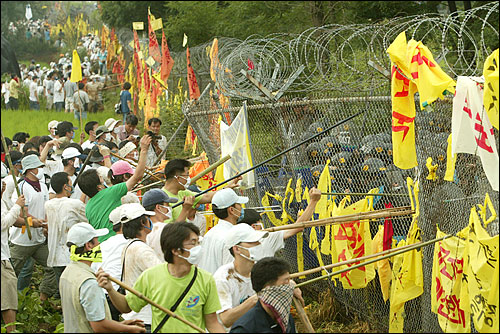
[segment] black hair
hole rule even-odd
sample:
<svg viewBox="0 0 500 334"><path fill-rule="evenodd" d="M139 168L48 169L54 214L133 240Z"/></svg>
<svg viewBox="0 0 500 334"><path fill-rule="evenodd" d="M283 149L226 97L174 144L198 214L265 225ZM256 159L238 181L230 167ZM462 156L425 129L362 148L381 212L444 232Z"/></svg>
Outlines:
<svg viewBox="0 0 500 334"><path fill-rule="evenodd" d="M53 139L49 136L41 136L38 143L38 146L40 146L47 143L48 142L52 140Z"/></svg>
<svg viewBox="0 0 500 334"><path fill-rule="evenodd" d="M215 216L219 218L220 219L225 219L229 216L228 209L230 207L222 209L217 208L217 206L216 205L212 203L212 211L214 212Z"/></svg>
<svg viewBox="0 0 500 334"><path fill-rule="evenodd" d="M38 153L38 146L37 146L32 142L27 142L23 147L23 153L25 153L29 150L31 149L35 149Z"/></svg>
<svg viewBox="0 0 500 334"><path fill-rule="evenodd" d="M125 82L123 85L123 90L129 90L131 87L131 83L129 82Z"/></svg>
<svg viewBox="0 0 500 334"><path fill-rule="evenodd" d="M146 215L142 215L142 216L122 224L122 230L123 236L127 239L132 239L137 238L140 232L143 228L143 227L142 223L147 221Z"/></svg>
<svg viewBox="0 0 500 334"><path fill-rule="evenodd" d="M75 157L67 159L62 159L61 161L64 167L66 167L69 163L70 161L74 161L75 159Z"/></svg>
<svg viewBox="0 0 500 334"><path fill-rule="evenodd" d="M119 150L120 149L125 146L128 142L131 142L128 140L123 140L125 141L121 141L118 146Z"/></svg>
<svg viewBox="0 0 500 334"><path fill-rule="evenodd" d="M129 114L128 116L127 114L126 120L126 124L132 125L133 126L137 126L138 124L138 119L135 115L131 114Z"/></svg>
<svg viewBox="0 0 500 334"><path fill-rule="evenodd" d="M86 86L85 85L83 82L79 82L81 83L78 83L78 89L82 89Z"/></svg>
<svg viewBox="0 0 500 334"><path fill-rule="evenodd" d="M161 203L157 203L146 207L144 207L146 211L155 211L156 207L156 205L160 204Z"/></svg>
<svg viewBox="0 0 500 334"><path fill-rule="evenodd" d="M133 175L129 173L125 173L120 175L114 175L112 170L111 168L108 172L108 178L112 181L110 182L114 185L124 182L125 182L124 176L128 174L129 178Z"/></svg>
<svg viewBox="0 0 500 334"><path fill-rule="evenodd" d="M1 151L2 153L8 149L8 147L12 145L12 140L10 138L6 137L5 136L5 140L7 147L4 151L3 140L1 143L0 141L1 147Z"/></svg>
<svg viewBox="0 0 500 334"><path fill-rule="evenodd" d="M94 129L94 126L99 123L96 121L90 121L86 123L84 129L87 134L91 134L89 132Z"/></svg>
<svg viewBox="0 0 500 334"><path fill-rule="evenodd" d="M91 198L95 196L98 192L98 190L97 186L101 184L99 176L96 169L88 169L83 172L80 176L78 184L83 193Z"/></svg>
<svg viewBox="0 0 500 334"><path fill-rule="evenodd" d="M112 228L114 232L119 232L122 228L122 223L116 223L115 225L114 223Z"/></svg>
<svg viewBox="0 0 500 334"><path fill-rule="evenodd" d="M31 155L35 155L39 157L40 156L39 152L35 151L28 151L30 152L23 153L22 159L26 157L27 156Z"/></svg>
<svg viewBox="0 0 500 334"><path fill-rule="evenodd" d="M69 183L68 182L68 174L65 172L60 172L53 174L50 180L50 185L55 192L56 194L60 194L63 190L64 185Z"/></svg>
<svg viewBox="0 0 500 334"><path fill-rule="evenodd" d="M290 266L288 262L281 258L275 257L265 257L254 264L254 265L251 271L251 279L252 287L254 291L259 292L267 285L275 283L279 277L288 272L290 272Z"/></svg>
<svg viewBox="0 0 500 334"><path fill-rule="evenodd" d="M244 214L244 218L238 223L245 223L249 225L250 225L254 224L261 220L261 216L260 215L256 210L252 209L245 209Z"/></svg>
<svg viewBox="0 0 500 334"><path fill-rule="evenodd" d="M165 178L168 179L173 178L178 172L182 173L184 172L184 168L189 167L187 168L191 167L191 163L188 161L184 159L173 159L167 163L164 169Z"/></svg>
<svg viewBox="0 0 500 334"><path fill-rule="evenodd" d="M183 248L183 243L189 236L193 232L199 236L200 232L198 227L192 223L184 222L174 222L166 225L161 232L160 241L161 248L164 255L164 258L167 263L174 263L174 256L172 250Z"/></svg>
<svg viewBox="0 0 500 334"><path fill-rule="evenodd" d="M11 160L14 165L16 161L20 161L18 162L19 164L21 159L22 159L23 154L20 152L16 150L11 150L13 151L9 151L9 152L11 159Z"/></svg>
<svg viewBox="0 0 500 334"><path fill-rule="evenodd" d="M85 244L84 246L78 247L75 249L75 254L83 254L85 251ZM71 248L72 244L73 246L74 244L70 242L68 242L66 243L67 247ZM90 239L89 243L91 241Z"/></svg>
<svg viewBox="0 0 500 334"><path fill-rule="evenodd" d="M30 137L29 133L23 132L18 132L15 134L14 135L12 140L21 143L26 143L27 138L31 138Z"/></svg>
<svg viewBox="0 0 500 334"><path fill-rule="evenodd" d="M160 123L161 126L162 122L159 118L153 117L154 118L150 118L148 121L148 125L150 126L154 123Z"/></svg>
<svg viewBox="0 0 500 334"><path fill-rule="evenodd" d="M111 150L115 148L118 149L118 146L112 141L107 141L102 144L107 147Z"/></svg>

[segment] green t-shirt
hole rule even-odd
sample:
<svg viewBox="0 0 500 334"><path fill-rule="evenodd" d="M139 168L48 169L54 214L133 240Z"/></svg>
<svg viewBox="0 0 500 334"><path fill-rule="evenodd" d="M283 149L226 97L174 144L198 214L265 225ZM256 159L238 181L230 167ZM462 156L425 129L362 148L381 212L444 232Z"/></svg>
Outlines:
<svg viewBox="0 0 500 334"><path fill-rule="evenodd" d="M112 210L121 205L121 198L126 195L128 190L125 181L100 191L87 202L85 213L89 222L95 229L106 228L109 230L109 234L98 238L101 243L116 234L111 227L113 227L109 220L109 215Z"/></svg>
<svg viewBox="0 0 500 334"><path fill-rule="evenodd" d="M142 273L134 284L133 288L141 293L148 298L159 304L170 309L181 295L193 277L195 265L191 266L191 270L188 275L181 278L176 278L169 273L167 262L148 269ZM205 315L218 311L221 307L214 278L210 273L202 269L198 268L198 273L196 279L191 288L177 308L174 313L186 320L194 324L203 329L206 329L205 319ZM192 333L197 331L177 319L170 317L159 331L161 333ZM126 299L129 306L134 312L138 312L148 303L131 293L127 293ZM152 307L152 331L157 327L166 314L156 307Z"/></svg>
<svg viewBox="0 0 500 334"><path fill-rule="evenodd" d="M197 193L189 190L179 190L177 195L175 195L170 192L164 188L161 189L170 197L173 198L180 200L176 203L171 203L171 207L172 206L176 204L180 201L182 201L185 196L193 196L197 195ZM172 209L172 218L164 221L166 223L175 222L176 220L179 216L182 210L182 205L180 205ZM198 196L200 197L196 197L194 203L193 208L195 208L202 198L202 196Z"/></svg>

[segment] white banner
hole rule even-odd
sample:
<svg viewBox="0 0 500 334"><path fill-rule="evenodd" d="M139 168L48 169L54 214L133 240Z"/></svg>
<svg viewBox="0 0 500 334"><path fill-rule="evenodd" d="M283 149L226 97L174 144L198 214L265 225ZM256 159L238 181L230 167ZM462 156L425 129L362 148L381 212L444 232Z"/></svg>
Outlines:
<svg viewBox="0 0 500 334"><path fill-rule="evenodd" d="M221 121L220 126L221 148L221 157L228 155L231 155L231 159L224 164L224 178L228 179L254 166L251 151L247 114L246 101L245 101L238 114L230 126ZM254 172L252 171L242 175L243 179L240 183L242 189L250 188L255 186Z"/></svg>

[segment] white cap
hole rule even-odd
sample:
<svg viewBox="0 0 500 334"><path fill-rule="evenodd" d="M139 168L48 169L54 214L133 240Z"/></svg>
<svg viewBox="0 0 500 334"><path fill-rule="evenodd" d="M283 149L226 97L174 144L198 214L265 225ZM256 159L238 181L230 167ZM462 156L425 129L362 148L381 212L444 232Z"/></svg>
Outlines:
<svg viewBox="0 0 500 334"><path fill-rule="evenodd" d="M144 207L141 204L137 203L130 203L128 204L124 204L120 207L122 208L120 214L120 222L122 223L126 223L137 218L142 217L140 216L145 215L154 216L156 213L153 211L146 211Z"/></svg>
<svg viewBox="0 0 500 334"><path fill-rule="evenodd" d="M248 243L260 241L263 238L267 238L270 233L266 231L264 232L253 229L250 225L243 223L242 224L238 224L234 226L229 229L224 240L224 245L226 249L228 249L242 242L248 242Z"/></svg>
<svg viewBox="0 0 500 334"><path fill-rule="evenodd" d="M121 120L116 120L113 118L108 118L105 122L105 126L111 131L113 131L114 127L118 124L117 123L121 122ZM93 75L92 77L91 75L91 79L93 79L93 77L98 78L98 76L97 75Z"/></svg>
<svg viewBox="0 0 500 334"><path fill-rule="evenodd" d="M109 168L105 166L101 166L96 169L98 176L102 178L106 184L110 185L112 184L110 179L109 179L108 175L110 168Z"/></svg>
<svg viewBox="0 0 500 334"><path fill-rule="evenodd" d="M69 230L67 236L67 242L70 242L74 244L78 247L84 246L87 242L91 241L94 237L98 237L106 235L109 233L109 230L106 228L96 230L88 223L83 222L73 225Z"/></svg>
<svg viewBox="0 0 500 334"><path fill-rule="evenodd" d="M57 126L59 122L57 120L53 120L49 122L48 124L48 128L49 132L52 128L57 128Z"/></svg>
<svg viewBox="0 0 500 334"><path fill-rule="evenodd" d="M81 154L76 147L69 147L65 149L64 150L62 153L62 159L69 159L80 156Z"/></svg>
<svg viewBox="0 0 500 334"><path fill-rule="evenodd" d="M119 151L119 156L123 158L135 149L136 149L136 145L134 143L130 142L127 142Z"/></svg>
<svg viewBox="0 0 500 334"><path fill-rule="evenodd" d="M35 74L31 71L29 71L28 74L29 76L33 76Z"/></svg>
<svg viewBox="0 0 500 334"><path fill-rule="evenodd" d="M235 203L244 204L248 202L250 198L242 196L238 196L233 189L229 188L224 188L224 189L217 191L214 195L212 199L211 203L217 206L218 209L224 209L229 207L235 204Z"/></svg>
<svg viewBox="0 0 500 334"><path fill-rule="evenodd" d="M121 223L120 219L121 217L121 210L122 206L119 206L111 211L109 215L109 219L113 224L114 225Z"/></svg>

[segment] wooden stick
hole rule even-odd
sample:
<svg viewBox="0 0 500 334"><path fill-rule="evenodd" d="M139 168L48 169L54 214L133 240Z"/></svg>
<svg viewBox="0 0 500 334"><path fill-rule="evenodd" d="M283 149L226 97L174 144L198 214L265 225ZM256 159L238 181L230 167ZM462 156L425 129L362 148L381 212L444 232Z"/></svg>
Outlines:
<svg viewBox="0 0 500 334"><path fill-rule="evenodd" d="M133 167L137 167L137 164L127 159L123 158L120 156L112 152L110 152L111 155L119 159L127 162L133 166ZM156 178L158 180L163 181L161 178L155 175L146 168L144 172L152 177Z"/></svg>
<svg viewBox="0 0 500 334"><path fill-rule="evenodd" d="M307 315L307 314L302 306L301 302L295 297L293 297L293 301L298 314L301 321L304 325L306 327L307 333L315 333L315 331Z"/></svg>
<svg viewBox="0 0 500 334"><path fill-rule="evenodd" d="M226 162L227 160L231 159L231 156L230 155L226 155L226 156L220 159L216 162L208 167L204 170L195 176L191 179L191 184L193 184L202 177L218 167L222 164Z"/></svg>
<svg viewBox="0 0 500 334"><path fill-rule="evenodd" d="M301 272L294 273L290 275L290 279L311 274L325 270L331 269L345 265L349 265L355 263L365 260L392 253L400 250L405 249L418 244L412 244L410 245L406 245L398 248L390 249L377 253L368 255L361 257L339 262L332 264L311 269Z"/></svg>
<svg viewBox="0 0 500 334"><path fill-rule="evenodd" d="M291 224L287 225L268 228L263 230L264 231L274 232L276 231L292 229L303 227L309 227L326 225L342 223L346 223L358 220L368 220L389 217L401 216L408 215L416 213L408 207L398 207L396 208L392 208L373 211L359 213L353 214L327 218L323 219Z"/></svg>
<svg viewBox="0 0 500 334"><path fill-rule="evenodd" d="M4 148L5 154L5 158L7 161L10 169L14 184L18 197L22 196L21 195L18 185L16 177L14 173L14 166L13 166L9 151L3 134L3 130L1 130L1 138L2 144ZM25 222L25 226L28 234L28 237L31 241L32 237L32 236L26 213L23 206L21 206L21 213L23 217Z"/></svg>
<svg viewBox="0 0 500 334"><path fill-rule="evenodd" d="M173 318L175 318L199 332L202 333L206 333L203 329L177 315L170 310L156 303L150 299L143 295L143 294L124 283L113 277L109 276L108 275L108 279L134 294L138 297L145 301L149 304L159 309L163 312L169 314Z"/></svg>
<svg viewBox="0 0 500 334"><path fill-rule="evenodd" d="M426 242L420 243L415 244L408 248L404 249L399 249L399 251L371 260L355 265L351 267L334 272L306 281L296 285L296 287L300 287L320 280L341 274L348 271L382 260L413 250L417 248L424 247L439 241L441 241L452 236L453 235L447 235L440 238L433 239Z"/></svg>
<svg viewBox="0 0 500 334"><path fill-rule="evenodd" d="M383 193L371 193L373 194L367 193L322 193L322 195L341 195L345 196L349 195L358 196L409 196L406 194L401 194Z"/></svg>
<svg viewBox="0 0 500 334"><path fill-rule="evenodd" d="M134 189L131 190L134 191L134 192L142 190L150 187L164 182L163 180L159 181L158 181L145 186Z"/></svg>

